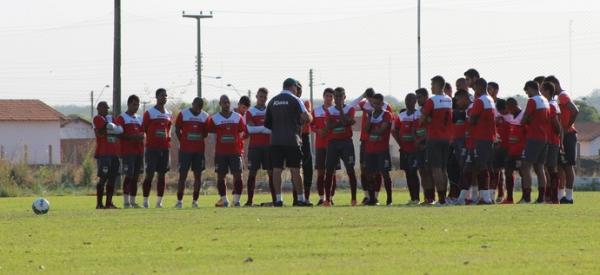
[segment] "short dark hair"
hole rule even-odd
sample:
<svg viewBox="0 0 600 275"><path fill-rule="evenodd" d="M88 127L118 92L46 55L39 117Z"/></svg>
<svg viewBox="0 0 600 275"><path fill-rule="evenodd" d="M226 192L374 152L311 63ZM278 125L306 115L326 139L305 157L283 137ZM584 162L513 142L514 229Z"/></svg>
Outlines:
<svg viewBox="0 0 600 275"><path fill-rule="evenodd" d="M496 109L500 111L505 110L506 108L507 101L503 99L497 99L496 104Z"/></svg>
<svg viewBox="0 0 600 275"><path fill-rule="evenodd" d="M447 82L446 81L444 88L445 89L452 89L452 87L451 83Z"/></svg>
<svg viewBox="0 0 600 275"><path fill-rule="evenodd" d="M518 102L515 98L511 97L507 99L506 102L508 104L514 105L518 106Z"/></svg>
<svg viewBox="0 0 600 275"><path fill-rule="evenodd" d="M334 89L330 88L327 88L323 91L323 95L330 93L330 94L334 94Z"/></svg>
<svg viewBox="0 0 600 275"><path fill-rule="evenodd" d="M257 93L263 93L268 95L269 92L267 88L263 87L262 87L258 89Z"/></svg>
<svg viewBox="0 0 600 275"><path fill-rule="evenodd" d="M528 81L527 81L525 85L524 90L526 91L530 88L534 89L539 90L539 86L538 83L532 80Z"/></svg>
<svg viewBox="0 0 600 275"><path fill-rule="evenodd" d="M544 76L538 76L533 79L535 82L542 83L545 81L546 77Z"/></svg>
<svg viewBox="0 0 600 275"><path fill-rule="evenodd" d="M198 102L203 106L204 104L204 100L200 97L195 97L192 102L193 103Z"/></svg>
<svg viewBox="0 0 600 275"><path fill-rule="evenodd" d="M559 79L554 76L555 75L551 75L547 77L543 80L546 81L551 82L556 85L556 84L560 85Z"/></svg>
<svg viewBox="0 0 600 275"><path fill-rule="evenodd" d="M373 88L367 88L365 91L365 96L369 98L372 98L375 94L375 92Z"/></svg>
<svg viewBox="0 0 600 275"><path fill-rule="evenodd" d="M140 98L137 95L133 94L129 96L127 100L127 104L130 104L134 102L135 101L140 102Z"/></svg>
<svg viewBox="0 0 600 275"><path fill-rule="evenodd" d="M339 94L345 94L345 89L342 87L338 87L334 89L334 95Z"/></svg>
<svg viewBox="0 0 600 275"><path fill-rule="evenodd" d="M490 88L491 87L496 90L499 90L499 86L498 83L494 82L490 82L487 84Z"/></svg>
<svg viewBox="0 0 600 275"><path fill-rule="evenodd" d="M542 90L545 91L549 91L552 96L554 95L556 91L556 87L555 86L552 82L546 81L542 83Z"/></svg>
<svg viewBox="0 0 600 275"><path fill-rule="evenodd" d="M425 88L420 88L416 90L415 93L418 96L423 96L428 97L429 95L429 93L427 89Z"/></svg>
<svg viewBox="0 0 600 275"><path fill-rule="evenodd" d="M433 84L443 89L446 83L445 79L442 76L438 75L436 76L435 76L431 79L432 83Z"/></svg>
<svg viewBox="0 0 600 275"><path fill-rule="evenodd" d="M480 76L479 72L475 69L471 68L472 69L468 69L464 74L465 77L474 78L480 78Z"/></svg>
<svg viewBox="0 0 600 275"><path fill-rule="evenodd" d="M155 97L157 97L162 93L166 93L166 89L162 88L158 88L160 89L157 89L155 93Z"/></svg>
<svg viewBox="0 0 600 275"><path fill-rule="evenodd" d="M384 96L382 94L378 93L376 94L375 94L371 97L374 99L383 101L384 100Z"/></svg>
<svg viewBox="0 0 600 275"><path fill-rule="evenodd" d="M487 82L484 78L480 78L475 81L474 85L478 86L482 86L484 89L487 88L488 83Z"/></svg>
<svg viewBox="0 0 600 275"><path fill-rule="evenodd" d="M245 106L250 107L251 104L250 99L248 96L243 96L239 99L238 104L241 104Z"/></svg>
<svg viewBox="0 0 600 275"><path fill-rule="evenodd" d="M469 95L468 91L462 90L457 91L454 95L454 98L459 98L464 97L469 98L470 95Z"/></svg>

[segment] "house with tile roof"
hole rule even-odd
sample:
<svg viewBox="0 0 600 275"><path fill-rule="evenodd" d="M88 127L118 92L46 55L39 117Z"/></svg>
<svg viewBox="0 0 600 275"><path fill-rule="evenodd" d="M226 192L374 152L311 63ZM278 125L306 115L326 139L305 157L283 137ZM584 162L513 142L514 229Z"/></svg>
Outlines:
<svg viewBox="0 0 600 275"><path fill-rule="evenodd" d="M574 126L577 128L578 142L578 152L580 157L588 158L593 157L600 157L600 123L586 122L588 123L578 123Z"/></svg>

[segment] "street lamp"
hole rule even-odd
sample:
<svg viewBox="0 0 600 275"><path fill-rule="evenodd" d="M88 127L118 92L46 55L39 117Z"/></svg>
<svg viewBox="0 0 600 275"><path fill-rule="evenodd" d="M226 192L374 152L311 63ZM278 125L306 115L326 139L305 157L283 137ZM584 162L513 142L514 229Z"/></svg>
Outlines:
<svg viewBox="0 0 600 275"><path fill-rule="evenodd" d="M99 100L103 93L106 88L110 88L110 85L106 84L101 90L99 95L97 99L94 99L94 92L92 89L91 94L91 102L90 111L91 117L89 118L93 119L94 117L94 102L96 102Z"/></svg>

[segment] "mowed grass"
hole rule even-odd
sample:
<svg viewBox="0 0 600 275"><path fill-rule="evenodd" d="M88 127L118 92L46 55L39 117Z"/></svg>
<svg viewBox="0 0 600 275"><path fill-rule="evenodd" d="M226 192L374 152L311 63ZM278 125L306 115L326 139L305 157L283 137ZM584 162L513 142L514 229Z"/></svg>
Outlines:
<svg viewBox="0 0 600 275"><path fill-rule="evenodd" d="M332 208L259 208L217 209L212 206L217 196L201 196L201 209L189 209L191 201L187 196L184 210L173 209L175 197L166 197L165 209L94 210L95 197L49 197L51 208L50 214L37 216L29 209L33 198L0 199L0 274L56 273L87 274L97 273L116 274L188 273L205 274L265 273L316 274L436 274L519 273L523 274L600 273L600 193L576 193L576 205L502 205L435 208L427 207L348 207L348 194L337 195L337 206ZM397 203L407 200L406 193L396 192ZM256 201L266 201L267 197L261 194ZM121 197L115 199L121 206Z"/></svg>

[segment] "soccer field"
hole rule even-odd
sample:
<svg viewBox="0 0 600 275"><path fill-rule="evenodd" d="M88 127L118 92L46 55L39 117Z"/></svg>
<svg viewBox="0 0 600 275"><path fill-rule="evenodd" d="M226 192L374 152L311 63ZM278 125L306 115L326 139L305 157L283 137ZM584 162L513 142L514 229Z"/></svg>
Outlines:
<svg viewBox="0 0 600 275"><path fill-rule="evenodd" d="M186 273L206 274L267 273L315 274L402 273L418 274L535 273L600 273L600 193L577 193L575 205L500 205L433 208L429 207L348 207L349 196L341 193L336 200L338 206L331 208L257 208L217 209L212 206L217 196L201 197L201 209L189 209L190 200L185 201L185 209L173 210L174 197L168 197L165 203L166 209L94 210L95 197L49 197L51 208L49 214L41 216L33 214L30 207L33 198L18 198L0 199L0 274L56 273L89 274L96 273L117 274ZM405 202L406 193L397 193L395 202ZM257 201L266 201L267 197L259 196Z"/></svg>

